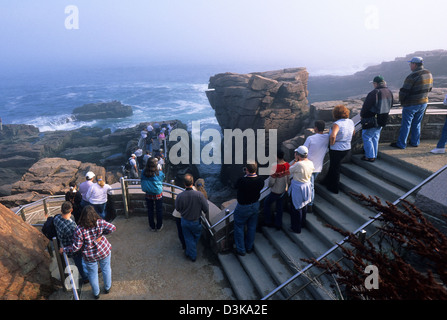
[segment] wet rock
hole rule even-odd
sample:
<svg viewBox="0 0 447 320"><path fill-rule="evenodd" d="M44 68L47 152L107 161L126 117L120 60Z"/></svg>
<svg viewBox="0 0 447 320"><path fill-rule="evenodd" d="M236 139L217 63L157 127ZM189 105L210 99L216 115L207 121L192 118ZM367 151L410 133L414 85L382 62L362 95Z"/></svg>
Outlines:
<svg viewBox="0 0 447 320"><path fill-rule="evenodd" d="M73 110L73 114L77 120L82 121L90 121L96 119L118 118L122 118L130 116L134 113L131 106L125 105L118 101L111 101L113 102L108 102L94 103L86 104Z"/></svg>

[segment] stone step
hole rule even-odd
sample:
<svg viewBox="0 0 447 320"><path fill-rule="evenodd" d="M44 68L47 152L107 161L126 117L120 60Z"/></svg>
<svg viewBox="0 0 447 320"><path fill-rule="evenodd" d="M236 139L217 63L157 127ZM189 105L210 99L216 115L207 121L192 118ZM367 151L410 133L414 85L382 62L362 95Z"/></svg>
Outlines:
<svg viewBox="0 0 447 320"><path fill-rule="evenodd" d="M403 189L390 184L375 176L365 169L352 164L347 163L342 165L340 180L340 189L344 192L349 195L352 193L357 194L362 194L366 196L379 197L384 204L387 201L393 202L407 192Z"/></svg>
<svg viewBox="0 0 447 320"><path fill-rule="evenodd" d="M367 170L379 178L383 179L403 188L409 190L424 180L425 176L418 167L411 170L408 165L401 162L393 161L389 161L389 156L384 154L384 156L381 155L374 163L361 160L362 155L353 155L351 159L353 163Z"/></svg>
<svg viewBox="0 0 447 320"><path fill-rule="evenodd" d="M290 279L294 274L294 273L283 259L278 251L266 237L262 233L257 233L255 241L255 251L258 257L270 274L275 281L278 286ZM281 293L287 298L294 294L299 288L304 283L300 282L296 282L298 283L293 283L282 290ZM303 300L311 300L314 298L308 292L304 292L298 296L300 297L294 297Z"/></svg>
<svg viewBox="0 0 447 320"><path fill-rule="evenodd" d="M233 253L219 253L218 258L225 273L230 283L234 293L239 300L254 300L260 298L256 291L256 289L240 263L236 257Z"/></svg>
<svg viewBox="0 0 447 320"><path fill-rule="evenodd" d="M264 266L257 255L256 253L251 253L244 256L237 256L237 257L250 279L257 291L262 298L272 291L277 287L277 284L271 276L267 269ZM284 300L284 297L281 293L275 297L275 299Z"/></svg>
<svg viewBox="0 0 447 320"><path fill-rule="evenodd" d="M319 217L333 226L346 231L353 232L377 214L377 212L366 206L361 204L351 197L341 192L338 195L330 192L325 192L325 188L318 187L318 193L315 199L314 210ZM374 229L379 224L375 222L371 225L369 229Z"/></svg>
<svg viewBox="0 0 447 320"><path fill-rule="evenodd" d="M320 240L314 237L312 241L308 243L304 243L305 239L300 239L300 237L306 233L310 235L312 233L306 231L306 229L302 229L301 235L290 232L268 228L264 228L263 232L277 250L293 273L294 274L298 273L310 264L301 259L310 259L309 251L314 250L326 250L326 247L322 244ZM306 292L312 295L313 299L322 300L329 300L333 299L329 292L326 289L325 283L327 284L325 277L315 280L315 276L321 273L322 270L314 267L313 269L305 273L298 281L300 285L307 284L310 280L313 283L306 287ZM312 242L313 246L308 245Z"/></svg>

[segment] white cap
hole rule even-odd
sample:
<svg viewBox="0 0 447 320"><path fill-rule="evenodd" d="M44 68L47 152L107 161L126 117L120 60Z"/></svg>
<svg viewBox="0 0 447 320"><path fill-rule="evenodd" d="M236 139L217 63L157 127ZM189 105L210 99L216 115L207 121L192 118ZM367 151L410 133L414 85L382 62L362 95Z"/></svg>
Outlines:
<svg viewBox="0 0 447 320"><path fill-rule="evenodd" d="M301 155L307 155L308 153L308 148L305 146L302 146L298 147L296 150L295 148L295 152L296 152Z"/></svg>
<svg viewBox="0 0 447 320"><path fill-rule="evenodd" d="M95 175L92 171L89 171L88 173L87 171L86 178L91 179L96 176Z"/></svg>

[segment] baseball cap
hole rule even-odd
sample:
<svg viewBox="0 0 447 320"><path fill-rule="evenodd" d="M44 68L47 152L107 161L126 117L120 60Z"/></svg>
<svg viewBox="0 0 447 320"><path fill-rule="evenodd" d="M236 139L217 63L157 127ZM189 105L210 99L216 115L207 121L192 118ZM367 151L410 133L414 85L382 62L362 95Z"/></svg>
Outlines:
<svg viewBox="0 0 447 320"><path fill-rule="evenodd" d="M307 155L308 153L308 148L305 146L302 146L298 147L296 150L295 148L295 152L296 152L301 155Z"/></svg>
<svg viewBox="0 0 447 320"><path fill-rule="evenodd" d="M370 83L380 83L385 81L384 77L380 75L379 75L375 77L374 78L371 82L370 80Z"/></svg>
<svg viewBox="0 0 447 320"><path fill-rule="evenodd" d="M414 63L423 63L423 58L421 57L414 57L409 61L407 62Z"/></svg>
<svg viewBox="0 0 447 320"><path fill-rule="evenodd" d="M87 171L86 177L89 179L91 179L96 176L95 175L93 172L89 171L88 173Z"/></svg>

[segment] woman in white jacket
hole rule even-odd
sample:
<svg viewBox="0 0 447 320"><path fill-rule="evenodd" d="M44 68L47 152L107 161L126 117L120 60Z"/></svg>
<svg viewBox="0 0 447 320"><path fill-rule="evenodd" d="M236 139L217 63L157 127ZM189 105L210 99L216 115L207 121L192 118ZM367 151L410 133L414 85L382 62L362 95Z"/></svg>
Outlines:
<svg viewBox="0 0 447 320"><path fill-rule="evenodd" d="M89 189L86 195L88 202L94 207L96 211L101 217L104 221L106 217L106 208L108 191L112 188L110 185L106 184L102 177L103 176L97 176L97 183L93 184Z"/></svg>

